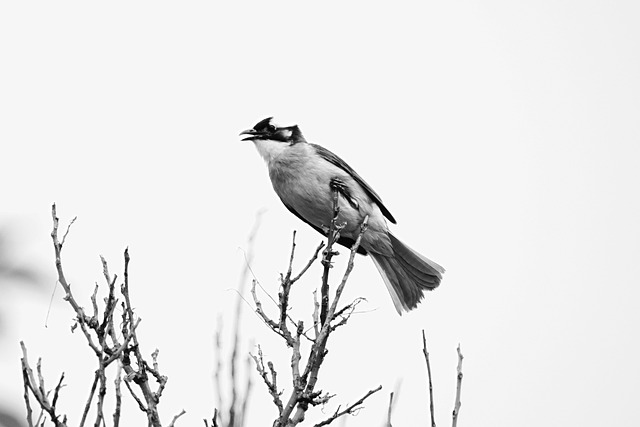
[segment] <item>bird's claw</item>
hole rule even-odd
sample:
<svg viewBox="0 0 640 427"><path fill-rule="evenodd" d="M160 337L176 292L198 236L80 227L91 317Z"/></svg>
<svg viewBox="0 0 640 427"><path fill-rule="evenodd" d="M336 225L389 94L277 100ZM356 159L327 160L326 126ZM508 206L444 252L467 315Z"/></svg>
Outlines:
<svg viewBox="0 0 640 427"><path fill-rule="evenodd" d="M330 253L331 256L338 256L339 254L339 252L335 250L332 249ZM328 250L324 250L323 252L323 256L326 257L330 254L326 251Z"/></svg>

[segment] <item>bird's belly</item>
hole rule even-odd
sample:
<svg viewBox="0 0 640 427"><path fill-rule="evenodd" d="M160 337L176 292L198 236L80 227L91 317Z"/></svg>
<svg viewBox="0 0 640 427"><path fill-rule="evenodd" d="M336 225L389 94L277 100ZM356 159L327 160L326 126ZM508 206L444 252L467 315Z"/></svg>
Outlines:
<svg viewBox="0 0 640 427"><path fill-rule="evenodd" d="M330 187L329 180L324 180L316 176L288 177L287 182L278 183L274 181L274 188L284 203L292 208L308 222L322 229L328 229L333 215L334 193ZM341 234L345 236L355 235L359 226L364 218L364 214L350 204L343 196L339 194L338 199L339 212L338 223L346 225Z"/></svg>

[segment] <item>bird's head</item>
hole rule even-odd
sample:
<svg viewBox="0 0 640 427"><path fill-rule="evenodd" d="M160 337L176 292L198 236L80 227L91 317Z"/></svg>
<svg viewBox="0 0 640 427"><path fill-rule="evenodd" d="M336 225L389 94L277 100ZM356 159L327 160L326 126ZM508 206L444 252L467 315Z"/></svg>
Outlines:
<svg viewBox="0 0 640 427"><path fill-rule="evenodd" d="M255 142L260 140L267 141L273 141L283 143L294 144L306 141L297 125L285 127L280 127L272 122L272 116L259 122L252 128L241 132L240 135L249 135L241 140L246 141L253 141Z"/></svg>

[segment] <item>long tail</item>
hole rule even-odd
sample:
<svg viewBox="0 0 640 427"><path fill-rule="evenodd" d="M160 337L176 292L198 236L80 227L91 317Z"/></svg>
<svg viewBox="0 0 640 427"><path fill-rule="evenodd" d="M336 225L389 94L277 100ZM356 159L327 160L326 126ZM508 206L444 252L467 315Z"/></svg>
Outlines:
<svg viewBox="0 0 640 427"><path fill-rule="evenodd" d="M375 265L380 273L391 296L396 309L401 316L403 311L413 310L423 298L425 290L432 290L439 286L445 269L436 263L423 256L400 241L396 237L389 233L394 255L392 257L369 252Z"/></svg>

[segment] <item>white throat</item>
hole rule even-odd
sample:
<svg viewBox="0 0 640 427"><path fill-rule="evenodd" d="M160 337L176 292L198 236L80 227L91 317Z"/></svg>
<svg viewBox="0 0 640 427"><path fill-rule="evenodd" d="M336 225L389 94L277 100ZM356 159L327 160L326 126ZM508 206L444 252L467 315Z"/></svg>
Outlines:
<svg viewBox="0 0 640 427"><path fill-rule="evenodd" d="M253 141L258 152L268 165L271 165L275 159L281 155L289 146L289 144L285 142L280 142L272 140L265 140L259 139Z"/></svg>

